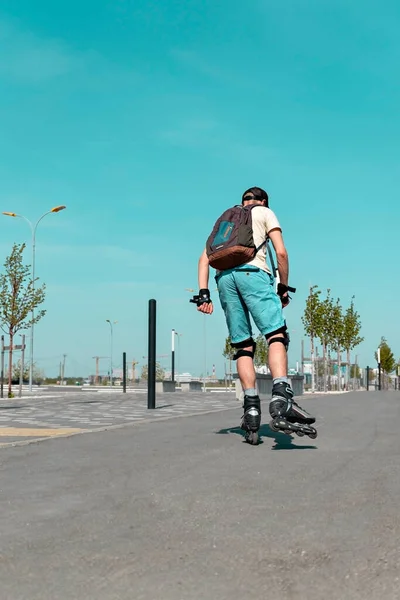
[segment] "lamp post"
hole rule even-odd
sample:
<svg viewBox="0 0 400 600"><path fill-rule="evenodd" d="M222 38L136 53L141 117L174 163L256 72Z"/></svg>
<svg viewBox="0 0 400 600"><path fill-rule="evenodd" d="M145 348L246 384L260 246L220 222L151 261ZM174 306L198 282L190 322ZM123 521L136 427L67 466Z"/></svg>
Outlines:
<svg viewBox="0 0 400 600"><path fill-rule="evenodd" d="M378 390L381 391L381 350L382 349L378 348L377 353L378 371Z"/></svg>
<svg viewBox="0 0 400 600"><path fill-rule="evenodd" d="M113 325L117 324L118 321L112 321L108 319L105 321L108 322L110 326L110 378L110 386L111 388L113 384L112 375L113 353Z"/></svg>
<svg viewBox="0 0 400 600"><path fill-rule="evenodd" d="M172 329L171 348L171 381L175 383L175 336L177 336L178 342L178 377L179 375L179 370L180 350L179 339L182 334L180 334L174 329Z"/></svg>
<svg viewBox="0 0 400 600"><path fill-rule="evenodd" d="M32 291L34 291L35 285L35 265L36 243L36 231L39 224L44 217L50 214L59 212L67 208L65 207L67 206L61 205L53 208L45 213L34 223L33 223L24 216L11 212L3 212L3 215L15 218L20 218L26 221L30 227L32 235L32 264L31 269L32 287ZM32 323L31 321L30 340L30 356L29 379L29 391L32 392L33 373L34 341L34 308L31 314Z"/></svg>

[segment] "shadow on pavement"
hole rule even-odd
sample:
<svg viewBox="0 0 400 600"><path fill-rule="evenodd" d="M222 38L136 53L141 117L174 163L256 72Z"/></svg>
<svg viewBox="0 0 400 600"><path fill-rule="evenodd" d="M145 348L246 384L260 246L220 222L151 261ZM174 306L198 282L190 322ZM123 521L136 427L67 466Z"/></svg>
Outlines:
<svg viewBox="0 0 400 600"><path fill-rule="evenodd" d="M99 400L77 400L79 401L74 401L70 403L72 404L101 404L101 401Z"/></svg>
<svg viewBox="0 0 400 600"><path fill-rule="evenodd" d="M287 450L294 449L298 450L311 449L317 449L316 445L297 445L293 442L293 438L291 435L287 435L283 433L272 431L269 426L264 424L260 428L259 432L260 440L260 444L263 443L263 438L271 438L275 440L275 445L270 449L275 450ZM222 429L216 432L218 434L228 434L232 433L240 435L244 438L245 432L239 427L232 427L230 428ZM242 440L245 444L246 440Z"/></svg>
<svg viewBox="0 0 400 600"><path fill-rule="evenodd" d="M4 406L0 406L0 410L13 410L22 408L27 406L28 405L21 406L23 405L6 405Z"/></svg>

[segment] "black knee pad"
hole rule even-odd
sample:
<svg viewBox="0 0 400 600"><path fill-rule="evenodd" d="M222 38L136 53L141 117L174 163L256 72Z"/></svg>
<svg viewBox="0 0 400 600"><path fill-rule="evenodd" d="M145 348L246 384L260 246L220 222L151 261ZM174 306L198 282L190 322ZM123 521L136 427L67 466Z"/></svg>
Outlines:
<svg viewBox="0 0 400 600"><path fill-rule="evenodd" d="M290 339L286 326L283 327L273 332L272 332L266 336L266 338L269 347L271 344L276 342L281 343L285 346L286 351L289 351L288 350ZM279 333L283 333L283 337L274 337L274 336Z"/></svg>
<svg viewBox="0 0 400 600"><path fill-rule="evenodd" d="M239 358L244 356L248 356L254 359L255 352L256 348L256 342L251 338L244 341L234 344L232 342L231 346L237 350L234 356L233 355L233 360L237 360ZM252 351L244 350L244 348L248 347L252 345Z"/></svg>

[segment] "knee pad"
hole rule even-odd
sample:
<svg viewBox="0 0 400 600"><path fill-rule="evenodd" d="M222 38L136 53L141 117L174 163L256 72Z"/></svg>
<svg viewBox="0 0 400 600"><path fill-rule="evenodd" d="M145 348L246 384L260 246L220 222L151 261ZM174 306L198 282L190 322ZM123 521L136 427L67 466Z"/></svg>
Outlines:
<svg viewBox="0 0 400 600"><path fill-rule="evenodd" d="M286 326L285 326L273 332L272 332L266 336L268 346L272 345L271 344L276 342L281 343L285 346L286 351L289 351L288 350L290 339L289 335L287 331ZM283 337L274 337L274 336L279 333L283 333Z"/></svg>
<svg viewBox="0 0 400 600"><path fill-rule="evenodd" d="M251 338L244 341L234 344L232 342L231 346L237 350L234 356L233 355L233 360L236 360L241 357L246 356L250 357L250 358L254 359L255 352L256 348L256 342ZM244 350L244 348L248 347L252 345L252 351Z"/></svg>

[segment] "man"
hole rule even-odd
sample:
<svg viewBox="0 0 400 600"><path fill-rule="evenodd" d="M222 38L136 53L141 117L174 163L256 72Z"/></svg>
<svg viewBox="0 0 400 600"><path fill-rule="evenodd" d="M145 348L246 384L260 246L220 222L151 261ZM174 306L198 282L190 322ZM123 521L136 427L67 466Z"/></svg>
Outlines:
<svg viewBox="0 0 400 600"><path fill-rule="evenodd" d="M241 425L250 443L257 443L261 419L260 401L256 387L256 377L253 360L256 346L251 329L250 314L261 334L265 336L269 347L268 362L273 379L272 398L269 408L272 418L271 427L276 431L281 430L287 433L295 432L301 435L317 436L316 430L310 426L316 420L293 400L293 392L289 383L287 372L287 353L289 338L282 308L289 304L288 291L296 291L288 286L288 255L285 247L279 222L273 211L268 208L268 195L262 188L252 187L244 192L242 199L242 206L251 208L251 228L253 240L253 256L250 260L232 268L217 270L216 279L221 305L224 311L232 345L236 350L237 370L244 392L244 412ZM213 306L209 290L210 251L207 247L200 257L198 267L199 296L195 298L199 312L212 315ZM276 293L273 286L274 280L266 261L266 242L268 236L271 241L276 254L280 282ZM227 221L223 220L226 229Z"/></svg>

